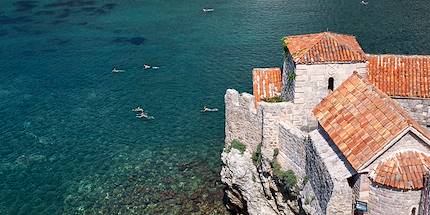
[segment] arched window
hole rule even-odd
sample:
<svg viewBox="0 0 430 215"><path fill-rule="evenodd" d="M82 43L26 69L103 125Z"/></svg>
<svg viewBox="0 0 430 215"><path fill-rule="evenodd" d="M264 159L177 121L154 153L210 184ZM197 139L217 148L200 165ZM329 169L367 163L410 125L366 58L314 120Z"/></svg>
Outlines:
<svg viewBox="0 0 430 215"><path fill-rule="evenodd" d="M328 80L328 90L329 90L333 91L334 89L334 78L332 77L331 76Z"/></svg>
<svg viewBox="0 0 430 215"><path fill-rule="evenodd" d="M416 215L416 207L413 207L411 210L411 215Z"/></svg>

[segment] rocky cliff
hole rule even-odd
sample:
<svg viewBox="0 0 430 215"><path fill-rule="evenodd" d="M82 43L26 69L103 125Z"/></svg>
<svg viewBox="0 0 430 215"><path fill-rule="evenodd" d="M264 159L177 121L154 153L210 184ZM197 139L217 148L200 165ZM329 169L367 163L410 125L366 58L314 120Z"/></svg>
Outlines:
<svg viewBox="0 0 430 215"><path fill-rule="evenodd" d="M304 152L305 135L298 129L290 128L286 125L280 128L279 123L280 119L289 119L288 109L292 105L288 103L271 104L263 103L256 108L253 96L245 93L241 94L234 90L228 90L225 97L226 107L226 142L222 158L223 164L221 175L222 180L227 186L225 193L227 208L237 214L265 214L269 215L276 214L307 214L308 209L301 203L306 201L304 192L307 182L304 171L304 167L300 167L303 157L297 158L301 161L293 162L286 162L287 157L283 147L279 148L279 135L288 135L286 139L292 143L298 142L302 149L296 149Z"/></svg>
<svg viewBox="0 0 430 215"><path fill-rule="evenodd" d="M221 172L222 181L227 185L225 192L226 205L229 210L236 214L248 214L269 215L280 214L284 215L301 214L306 214L300 205L300 199L282 191L282 185L278 183L272 175L272 171L270 165L267 161L263 161L260 167L256 166L251 158L252 154L246 151L242 153L238 150L233 148L231 149L226 148L222 155L222 160L224 165Z"/></svg>

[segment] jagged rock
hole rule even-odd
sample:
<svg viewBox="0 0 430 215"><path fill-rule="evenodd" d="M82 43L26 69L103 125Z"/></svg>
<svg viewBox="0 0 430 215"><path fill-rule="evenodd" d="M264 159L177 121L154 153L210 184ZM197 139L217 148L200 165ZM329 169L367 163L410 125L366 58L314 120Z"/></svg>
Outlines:
<svg viewBox="0 0 430 215"><path fill-rule="evenodd" d="M228 187L226 191L227 208L233 212L240 214L272 215L281 214L294 214L290 211L279 211L276 197L274 196L272 192L270 175L264 174L260 174L251 159L251 154L245 151L242 155L238 150L233 149L229 152L224 152L222 155L222 160L224 164L221 173L221 179Z"/></svg>

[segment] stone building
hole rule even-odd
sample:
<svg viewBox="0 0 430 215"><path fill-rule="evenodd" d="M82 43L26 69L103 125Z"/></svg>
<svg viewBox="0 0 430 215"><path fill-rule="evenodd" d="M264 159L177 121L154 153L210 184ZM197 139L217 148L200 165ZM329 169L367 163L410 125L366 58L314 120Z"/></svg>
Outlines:
<svg viewBox="0 0 430 215"><path fill-rule="evenodd" d="M425 201L423 200L424 178L430 170L430 56L382 55L365 54L354 36L324 32L313 34L289 36L284 38L285 61L282 68L257 68L253 70L253 95L228 90L225 97L226 109L226 147L234 139L240 140L253 152L261 143L263 154L269 160L274 149L279 149L279 158L282 168L295 171L300 182L309 177L309 181L301 193L303 199L316 199L308 204L311 214L354 214L366 207L366 214L418 214ZM284 102L274 103L266 102L269 97L283 97Z"/></svg>
<svg viewBox="0 0 430 215"><path fill-rule="evenodd" d="M430 127L430 56L384 55L375 55L365 54L354 36L338 34L330 32L290 36L284 38L285 59L281 74L274 74L280 71L277 67L268 69L262 68L254 69L253 75L254 93L257 101L271 96L255 93L258 92L270 91L272 95L278 94L295 104L297 111L293 120L293 125L309 131L317 127L317 123L311 112L314 106L351 75L355 70L360 75L401 104L411 115L421 125ZM258 80L263 80L268 84L278 80L269 77L282 77L282 88L267 85L265 89L263 83ZM259 89L255 89L256 83L260 83Z"/></svg>
<svg viewBox="0 0 430 215"><path fill-rule="evenodd" d="M332 150L337 152L339 158L336 162L342 163L350 170L351 176L343 179L351 186L353 196L352 203L360 202L367 204L369 214L413 214L417 214L421 198L424 176L430 171L430 132L414 121L400 105L376 87L368 83L355 73L316 106L313 112L319 123L318 131L327 139Z"/></svg>

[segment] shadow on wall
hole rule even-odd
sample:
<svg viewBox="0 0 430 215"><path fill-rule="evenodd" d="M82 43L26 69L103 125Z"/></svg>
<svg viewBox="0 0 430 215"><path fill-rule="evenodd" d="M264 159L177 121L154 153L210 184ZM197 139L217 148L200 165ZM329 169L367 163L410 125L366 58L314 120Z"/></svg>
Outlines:
<svg viewBox="0 0 430 215"><path fill-rule="evenodd" d="M347 160L343 153L340 150L335 144L323 128L319 127L318 126L318 131L325 140L329 145L332 150L333 150L343 163L343 164L347 169L350 173L352 175L358 174L357 173L355 170Z"/></svg>
<svg viewBox="0 0 430 215"><path fill-rule="evenodd" d="M312 143L310 138L307 138L305 145L306 153L306 175L309 177L311 185L315 194L315 198L316 198L323 213L326 214L327 209L329 201L331 198L333 192L334 184L326 167L320 158L315 149Z"/></svg>

